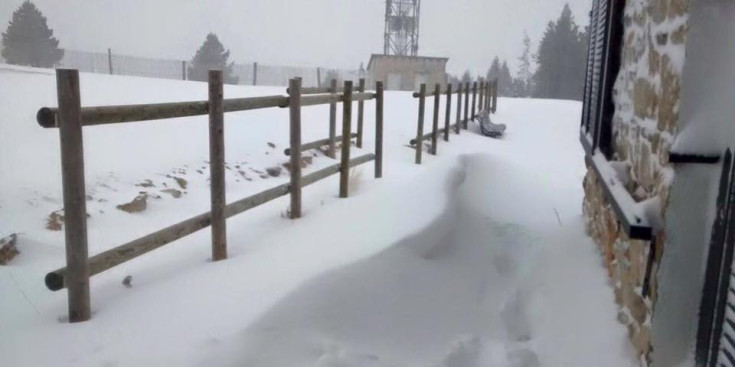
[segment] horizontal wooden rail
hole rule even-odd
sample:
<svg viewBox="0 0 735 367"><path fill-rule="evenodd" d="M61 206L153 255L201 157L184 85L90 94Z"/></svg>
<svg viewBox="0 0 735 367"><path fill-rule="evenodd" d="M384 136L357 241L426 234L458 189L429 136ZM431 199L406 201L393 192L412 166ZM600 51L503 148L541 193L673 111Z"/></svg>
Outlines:
<svg viewBox="0 0 735 367"><path fill-rule="evenodd" d="M85 107L81 109L81 122L85 126L155 120L203 115L209 114L208 101L196 101L194 102L184 102L153 104L146 104L115 106ZM223 112L233 112L276 107L288 107L288 97L282 96L264 96L258 97L231 99L223 100ZM58 127L58 108L43 107L37 112L37 121L42 127L49 128Z"/></svg>
<svg viewBox="0 0 735 367"><path fill-rule="evenodd" d="M313 94L339 93L340 93L344 92L344 88L342 87L337 88L335 92L333 89L329 87L308 87L306 88L302 88L302 95ZM291 92L287 89L287 94Z"/></svg>
<svg viewBox="0 0 735 367"><path fill-rule="evenodd" d="M433 139L432 138L433 134L434 133L430 132L425 134L422 137L422 141L429 140ZM442 128L438 130L437 135L443 134L446 130L446 128ZM449 129L450 131L456 128L457 124L450 124ZM416 138L410 140L410 145L416 145Z"/></svg>
<svg viewBox="0 0 735 367"><path fill-rule="evenodd" d="M339 103L344 102L344 96L341 94L327 94L325 95L316 95L306 96L301 98L301 106L312 106L326 104ZM352 98L352 102L364 101L369 100L375 99L375 93L354 93Z"/></svg>
<svg viewBox="0 0 735 367"><path fill-rule="evenodd" d="M344 93L344 87L338 87L335 92L331 87L327 86L328 87L312 87L302 88L301 93L303 95L319 94L336 93ZM357 91L357 87L353 87L353 92ZM287 89L287 94L291 92Z"/></svg>
<svg viewBox="0 0 735 367"><path fill-rule="evenodd" d="M440 91L440 95L455 94L459 94L463 92L460 90L451 90L443 89ZM412 97L415 98L419 98L420 96L420 92L413 92ZM427 95L433 95L433 91L432 93L427 93ZM449 92L451 93L446 93Z"/></svg>
<svg viewBox="0 0 735 367"><path fill-rule="evenodd" d="M316 149L320 147L329 145L331 138L326 138L319 140L313 142L307 143L301 145L301 150L302 152L307 150ZM291 150L292 149L288 148L283 151L286 156L291 156ZM336 141L342 141L342 135L335 137ZM357 133L352 133L350 138L357 138Z"/></svg>
<svg viewBox="0 0 735 367"><path fill-rule="evenodd" d="M145 104L113 106L85 107L81 109L80 117L83 126L88 126L157 120L205 115L209 113L208 101L196 101L154 104ZM289 96L263 96L259 97L228 99L223 100L223 109L225 113L277 107L284 108L289 107ZM39 125L45 128L58 128L58 108L43 107L38 112L36 117ZM340 94L302 97L302 106L310 106L333 103L342 102L344 97ZM353 95L353 101L360 101L371 100L375 98L375 93L358 93Z"/></svg>
<svg viewBox="0 0 735 367"><path fill-rule="evenodd" d="M145 254L205 228L211 226L211 213L207 212L163 229L91 257L87 261L90 277ZM288 194L291 188L290 182L278 186L227 205L225 209L225 217L229 218ZM340 164L338 163L308 174L302 177L302 188L340 172ZM57 291L66 288L67 267L64 267L46 274L45 283L51 291ZM349 160L349 168L358 166L375 160L375 155L371 153Z"/></svg>

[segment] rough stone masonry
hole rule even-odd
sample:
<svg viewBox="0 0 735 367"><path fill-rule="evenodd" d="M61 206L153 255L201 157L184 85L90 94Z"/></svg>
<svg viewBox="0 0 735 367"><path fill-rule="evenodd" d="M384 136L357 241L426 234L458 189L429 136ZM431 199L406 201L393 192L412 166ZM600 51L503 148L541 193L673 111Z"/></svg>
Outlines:
<svg viewBox="0 0 735 367"><path fill-rule="evenodd" d="M673 178L673 170L667 159L679 122L680 83L684 60L689 0L631 0L626 3L624 15L624 31L620 72L616 80L613 95L615 110L613 121L613 136L614 160L620 162L627 172L627 189L637 202L654 201L661 209L661 217L665 216L669 192ZM599 245L615 291L615 298L620 307L618 319L627 325L630 339L643 365L651 364L651 320L656 308L657 292L657 270L663 255L666 232L657 232L653 243L629 239L619 226L616 216L606 198L593 169L589 169L584 181L585 196L584 210L588 232ZM648 295L644 298L643 291L650 250L655 254L651 272Z"/></svg>

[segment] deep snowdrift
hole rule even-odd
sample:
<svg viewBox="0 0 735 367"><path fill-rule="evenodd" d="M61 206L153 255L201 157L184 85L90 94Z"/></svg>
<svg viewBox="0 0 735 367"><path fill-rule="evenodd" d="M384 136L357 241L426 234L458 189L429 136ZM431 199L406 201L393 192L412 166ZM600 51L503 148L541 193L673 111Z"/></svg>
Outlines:
<svg viewBox="0 0 735 367"><path fill-rule="evenodd" d="M0 233L21 232L19 257L9 266L0 268L0 354L10 365L139 366L155 365L478 366L633 366L623 326L617 323L614 300L594 245L583 232L581 216L583 153L576 140L580 105L572 102L502 99L496 120L510 125L505 139L491 140L468 130L439 146L439 157L427 156L423 166L413 165L413 151L405 146L415 133L416 103L408 93L386 93L385 180L373 181L369 164L354 176L354 197L338 200L336 176L304 190L305 218L294 222L283 218L289 199L275 201L228 221L230 260L211 264L209 257L209 231L203 231L92 278L93 320L80 324L65 324L66 292L49 292L42 283L44 274L64 263L63 233L44 229L47 214L60 208L61 197L57 131L39 129L33 118L39 106L54 105L54 77L49 72L0 67L0 85L17 85L17 94L0 88L0 222ZM90 251L91 255L208 209L206 116L155 122L85 129L90 221ZM288 161L281 153L288 140L287 111L278 109L226 115L227 161L234 169L228 172L228 201L286 181L288 177L264 178L257 171ZM83 105L114 104L206 99L206 85L199 83L82 74ZM147 211L133 215L114 209L141 191L155 192L178 185L173 177L187 179L186 193L179 200L165 195L150 200ZM327 108L305 109L304 142L327 135ZM282 88L230 87L226 97L284 93ZM366 105L366 151L373 145L372 104ZM310 171L333 161L316 152ZM132 289L119 284L128 275L133 276ZM150 179L155 187L135 186Z"/></svg>
<svg viewBox="0 0 735 367"><path fill-rule="evenodd" d="M422 231L399 242L373 257L318 276L301 286L213 354L217 365L280 366L312 365L321 366L601 366L626 366L625 331L612 326L612 317L615 307L601 277L588 278L578 276L600 270L596 261L579 262L597 256L591 243L579 240L580 220L573 220L561 228L551 211L547 230L532 221L505 222L514 216L503 209L515 204L530 212L546 211L545 203L534 198L513 195L518 188L494 184L496 172L531 181L535 177L525 177L513 167L486 155L461 158L461 169L447 187L449 201L443 212ZM616 358L600 360L600 353L613 354Z"/></svg>

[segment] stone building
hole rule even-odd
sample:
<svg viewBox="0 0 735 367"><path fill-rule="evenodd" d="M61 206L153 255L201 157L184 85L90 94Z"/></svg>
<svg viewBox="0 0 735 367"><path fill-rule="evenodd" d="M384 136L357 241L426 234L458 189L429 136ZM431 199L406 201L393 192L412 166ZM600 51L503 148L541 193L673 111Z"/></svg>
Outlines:
<svg viewBox="0 0 735 367"><path fill-rule="evenodd" d="M735 366L735 292L735 277L730 285L735 233L735 194L732 161L726 150L735 145L735 2L728 0L594 0L591 15L591 36L585 87L581 142L586 151L588 171L584 181L585 196L584 209L588 232L598 244L620 308L618 319L628 327L629 337L643 365L665 366Z"/></svg>
<svg viewBox="0 0 735 367"><path fill-rule="evenodd" d="M368 74L370 77L371 85L378 81L383 81L387 90L395 90L416 91L423 82L428 85L447 84L446 66L449 58L431 57L422 57L391 55L372 54L368 66Z"/></svg>

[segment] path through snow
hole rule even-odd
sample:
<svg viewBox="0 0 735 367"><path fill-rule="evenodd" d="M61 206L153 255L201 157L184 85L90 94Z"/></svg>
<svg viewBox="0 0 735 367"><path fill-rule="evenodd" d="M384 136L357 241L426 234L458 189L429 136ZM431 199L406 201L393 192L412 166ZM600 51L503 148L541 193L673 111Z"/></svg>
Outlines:
<svg viewBox="0 0 735 367"><path fill-rule="evenodd" d="M619 367L634 364L629 358L624 329L614 321L615 307L593 244L584 235L580 217L560 225L554 212L546 209L553 206L555 187L538 188L533 177L510 164L486 154L461 157L461 169L447 187L451 201L443 213L424 230L401 241L375 256L321 275L304 284L231 340L215 355L222 356L215 364L238 366L428 366L465 367L496 366L500 367L577 366Z"/></svg>

